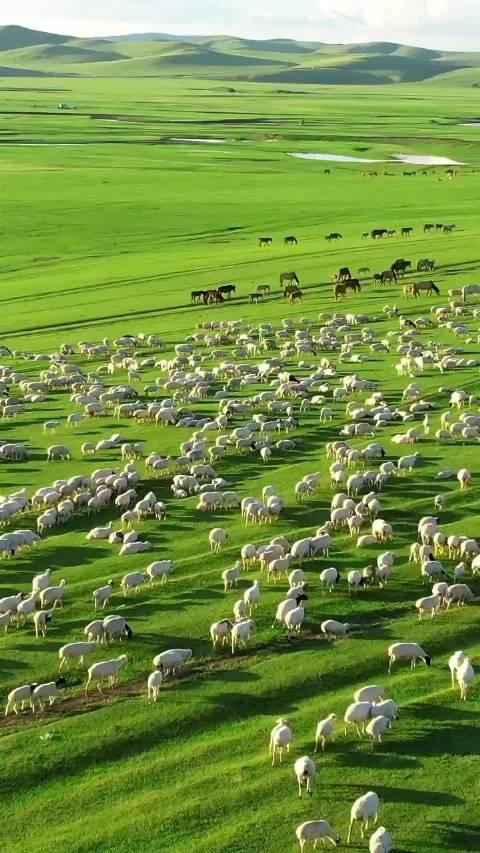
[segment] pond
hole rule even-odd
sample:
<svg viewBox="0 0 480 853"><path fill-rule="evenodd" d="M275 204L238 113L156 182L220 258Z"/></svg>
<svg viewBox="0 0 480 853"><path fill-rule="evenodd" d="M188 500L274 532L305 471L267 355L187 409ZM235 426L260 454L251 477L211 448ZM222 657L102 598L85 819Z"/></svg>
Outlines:
<svg viewBox="0 0 480 853"><path fill-rule="evenodd" d="M353 163L392 163L396 162L408 165L437 166L460 166L466 164L446 157L430 155L400 154L393 155L386 159L369 159L346 155L341 155L311 152L289 152L288 156L301 159L314 160L318 160L326 162Z"/></svg>

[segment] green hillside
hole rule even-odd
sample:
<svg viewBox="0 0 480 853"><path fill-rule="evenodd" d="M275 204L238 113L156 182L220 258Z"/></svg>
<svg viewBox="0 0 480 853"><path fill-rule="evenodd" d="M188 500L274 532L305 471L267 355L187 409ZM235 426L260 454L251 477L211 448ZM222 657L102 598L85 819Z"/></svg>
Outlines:
<svg viewBox="0 0 480 853"><path fill-rule="evenodd" d="M356 44L328 44L280 38L260 40L222 35L181 37L160 33L133 34L108 38L78 38L47 33L15 26L0 27L1 76L32 76L43 75L102 77L178 77L185 76L278 83L337 84L361 85L418 82L437 79L443 84L475 86L478 82L476 69L480 67L480 53L445 52L390 42L376 42Z"/></svg>

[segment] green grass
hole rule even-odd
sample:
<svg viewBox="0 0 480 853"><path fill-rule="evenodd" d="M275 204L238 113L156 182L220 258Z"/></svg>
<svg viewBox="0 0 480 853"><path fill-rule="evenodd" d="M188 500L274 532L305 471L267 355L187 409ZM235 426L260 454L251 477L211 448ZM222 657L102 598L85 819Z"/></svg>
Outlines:
<svg viewBox="0 0 480 853"><path fill-rule="evenodd" d="M196 499L171 501L168 478L149 482L142 463L140 493L152 488L169 503L166 522L143 521L137 530L154 545L152 553L119 559L117 546L84 540L89 529L115 517L111 510L93 518L83 514L44 538L36 550L2 563L1 595L30 588L32 576L49 567L68 582L65 610L57 612L46 640L36 642L29 626L0 638L1 702L13 686L56 677L58 647L79 637L92 616L91 591L105 581L164 557L175 559L175 571L166 587L146 589L124 602L117 590L108 612L125 612L135 635L128 645L129 662L115 691L83 699L84 673L72 668L65 698L44 716L9 719L1 726L3 843L9 853L41 853L54 842L58 853L150 851L252 853L296 850L295 827L305 819L328 818L345 840L350 804L369 788L382 797L381 821L393 832L399 852L478 850L478 689L466 704L450 688L446 660L454 649L467 649L479 666L478 604L456 609L418 627L413 605L423 591L418 568L406 562L419 517L431 513L436 492L448 495L441 529L478 536L478 446L439 447L433 437L450 391L459 386L480 393L478 367L444 375L429 369L418 379L424 396L437 402L430 438L418 443L423 462L408 478L395 480L381 493L382 515L394 525L396 563L391 584L348 598L345 581L330 595L321 596L317 572L331 564L345 572L364 565L381 550L357 551L343 533L335 534L330 557L307 564L310 586L305 634L292 645L270 624L286 583L264 588L253 643L244 654L210 653L209 624L230 614L231 606L256 573L243 574L239 593L223 593L219 574L237 558L242 544L285 533L291 540L314 531L328 517L331 494L324 446L346 422L344 406L335 402L333 423L319 426L314 410L301 418L297 453L274 455L270 465L229 452L216 468L242 496L261 493L262 486L272 482L286 501L279 523L269 531L245 529L235 511L204 519L195 509ZM167 345L161 359L205 320L242 319L247 327L309 317L318 331L320 312L360 310L379 319L372 326L379 340L398 325L383 318L382 306L396 302L405 315L429 314L430 305L447 301L446 290L478 279L480 151L477 129L457 125L479 113L473 92L437 87L315 88L287 95L270 86L232 83L233 94L213 80L112 81L56 78L1 82L0 107L3 112L2 146L0 342L17 351L14 359L0 362L35 378L47 363L22 359L21 353L52 353L62 344L142 332L159 334ZM68 431L64 419L74 408L67 394L56 393L0 426L0 439L27 441L29 462L0 465L0 492L25 486L29 492L56 479L118 463L118 453L107 452L83 461L79 446L117 432L145 442L145 449L174 455L191 430L138 425L108 416ZM372 756L367 743L342 734L320 759L314 799L298 801L292 767L296 756L312 753L316 721L333 711L341 718L355 688L375 682L385 685L401 707L402 717ZM380 270L401 257L435 257L441 300L407 303L398 288L375 289L368 278L359 297L335 305L329 278L341 264ZM401 165L385 165L388 176L364 178L362 166L300 161L286 155L295 150L340 153L375 159L406 152L447 156L467 163L454 181L446 181L443 167L406 179ZM166 686L156 706L146 704L145 686L154 653L176 646L193 648L194 657L183 678ZM389 403L398 404L406 381L396 377L394 350L363 365L339 364L340 376L352 372L377 380ZM432 670L399 668L386 678L386 648L392 641L416 639L434 656ZM267 753L269 730L279 715L291 720L294 748L283 768L271 769ZM232 281L238 286L235 300L214 310L190 306L190 291ZM302 306L286 307L277 286L280 271L296 269L306 296ZM354 623L352 637L331 647L319 638L319 625L328 616ZM295 504L293 486L306 472L322 471L322 489L306 505ZM434 474L443 466L472 469L473 487L463 495L455 482L435 483ZM414 237L374 243L361 240L362 231L414 225ZM478 346L443 330L422 332L419 337L462 345L471 357L478 358ZM216 557L208 552L208 530L223 525L231 534L227 549ZM74 453L71 463L46 464L46 446L65 442ZM272 285L272 297L262 306L248 304L247 295L264 281ZM422 235L427 222L457 222L456 235ZM222 145L170 144L177 137L223 137ZM403 452L390 441L397 424L380 435L390 459ZM54 418L63 422L54 440L42 435L42 422ZM217 401L210 397L192 408L208 415L217 411ZM338 229L345 237L338 245L326 244L324 234ZM75 356L71 359L91 373L102 364ZM283 248L282 237L293 232L300 240L296 249ZM260 233L274 237L271 249L257 248ZM161 371L146 368L138 391ZM78 143L39 147L14 144L21 142ZM465 320L476 342L478 319ZM55 110L59 101L77 106L66 113ZM30 513L13 527L34 526ZM216 363L202 346L208 368ZM302 373L295 358L287 368ZM366 850L357 838L351 850Z"/></svg>

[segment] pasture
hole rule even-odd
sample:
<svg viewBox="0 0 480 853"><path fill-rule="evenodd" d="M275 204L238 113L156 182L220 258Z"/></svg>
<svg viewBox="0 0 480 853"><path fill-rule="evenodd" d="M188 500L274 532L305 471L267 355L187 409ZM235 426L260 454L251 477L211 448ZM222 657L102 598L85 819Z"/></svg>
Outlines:
<svg viewBox="0 0 480 853"><path fill-rule="evenodd" d="M156 478L137 460L139 497L151 490L168 505L166 520L143 519L134 527L153 547L146 553L119 557L119 546L84 538L91 528L121 521L113 504L98 514L77 511L68 523L46 532L37 546L1 560L1 596L30 591L32 578L50 567L54 581L67 580L64 608L57 608L45 639L36 639L31 623L0 636L1 704L14 686L56 679L60 646L83 638L83 627L94 618L91 592L113 577L114 593L107 612L125 615L134 637L95 652L90 662L128 654L117 687L85 697L86 667L70 666L65 693L46 712L1 718L3 844L10 853L41 853L54 842L57 853L150 851L252 853L298 850L294 829L305 820L327 819L346 843L350 806L365 791L377 791L381 802L379 822L393 832L397 852L478 850L479 698L476 684L466 703L451 686L447 658L460 648L479 665L478 602L445 610L419 624L414 601L429 592L409 554L421 516L437 515L443 533L478 537L478 439L440 443L434 437L455 388L477 398L464 410L478 415L480 394L478 324L473 298L457 318L466 330L457 334L430 311L449 302L447 291L478 281L480 128L459 126L478 114L474 91L423 85L369 88L292 86L284 95L270 85L236 83L234 95L217 81L32 78L2 81L0 151L2 232L0 342L15 354L0 357L0 364L35 381L50 364L32 355L57 353L64 342L74 346L68 361L108 385L127 384L127 370L101 373L121 335L156 334L164 346L135 347L135 359L167 360L203 323L237 321L246 332L269 322L277 332L286 318L317 337L328 313L362 313L369 321L350 327L391 342L390 352L373 352L367 340L351 350L369 360L340 359L340 349L285 357L285 371L304 381L327 358L336 368L323 393L334 417L321 423L315 405L302 413L297 399L289 399L299 426L287 436L296 442L294 451L273 450L267 465L256 452L240 454L232 446L214 468L242 498L273 484L285 505L273 525L245 527L239 509L206 514L196 509L198 497L172 498L172 474ZM258 567L242 572L238 590L224 592L220 573L236 563L243 543L266 544L275 535L294 541L313 534L329 520L332 495L325 444L336 440L347 423L346 402L364 403L372 391L333 401L333 391L351 374L370 380L392 408L406 409L401 394L410 381L420 384L420 398L432 405L430 435L423 435L422 419L382 426L373 438L346 438L353 449L381 441L388 461L418 451L419 463L410 474L391 478L380 493L381 517L393 526L393 540L361 550L344 527L333 532L329 557L316 557L303 564L309 583L304 630L289 643L284 625L271 628L276 608L289 588L286 579L269 583ZM68 390L25 405L19 416L0 421L0 440L27 445L28 461L0 461L0 490L3 495L25 488L30 498L38 487L100 468L123 467L118 448L82 458L81 445L119 434L164 457L177 457L193 429L115 417L112 408L69 429L66 415L78 410ZM380 683L400 707L401 716L374 751L352 731L343 736L343 714L358 687ZM399 318L383 311L388 304L411 322L427 316L434 324L413 331L422 350L459 346L472 365L442 372L432 363L414 377L397 375ZM228 647L211 652L210 624L232 616L232 606L257 577L263 587L248 648L232 656ZM313 798L298 798L293 762L313 752L316 723L332 712L338 716L336 741L318 756ZM171 648L191 648L194 655L179 677L167 679L155 704L146 702L146 683L154 655ZM390 583L348 593L346 573L370 565L386 549L396 556ZM174 560L169 581L122 597L120 578L158 559ZM417 641L432 657L432 669L398 664L387 677L387 646L398 641ZM398 259L434 258L435 270L379 285L371 279ZM289 720L295 740L281 767L272 768L267 748L271 729L280 716ZM180 403L200 417L216 417L225 378L216 376L205 398ZM440 156L464 163L450 181L445 166L406 166L388 159L397 154ZM236 348L230 340L213 345L194 342L203 369L211 371ZM191 305L191 292L235 284L234 298L216 306ZM331 276L344 265L360 280L362 290L335 301ZM340 164L291 158L295 151L339 154L389 162ZM143 388L167 372L149 362L131 384L146 403L168 395L161 388L146 400ZM291 270L297 272L304 302L285 303L279 274ZM319 625L329 617L352 624L350 636L329 644ZM321 472L320 488L298 504L294 485L310 472ZM472 485L461 491L456 478L438 482L435 475L445 467L470 469ZM441 293L406 299L404 285L433 279ZM211 554L207 537L214 526L226 529L230 538L220 554ZM334 591L322 593L318 572L333 565L342 573ZM79 352L79 341L99 343L108 338L108 356L89 358ZM391 437L415 426L421 435L413 448L395 445ZM47 463L46 450L51 444L66 444L72 460ZM36 528L36 513L30 509L2 530ZM233 391L237 402L271 388L258 382ZM456 224L454 233L424 232L425 223ZM271 287L263 302L251 304L248 297L262 283ZM361 237L376 227L397 232L379 241ZM58 99L75 101L76 113L56 113ZM224 433L242 426L251 416L233 415ZM480 596L480 582L468 569L465 582ZM42 433L48 419L61 423L53 437ZM251 367L279 352L258 350ZM349 849L368 850L357 830ZM446 509L434 512L436 494L446 495ZM450 578L457 559L441 558ZM216 143L178 142L178 138L222 140ZM19 383L12 383L8 394L21 398ZM284 246L287 235L296 235L298 245ZM271 246L257 245L263 235L273 237Z"/></svg>

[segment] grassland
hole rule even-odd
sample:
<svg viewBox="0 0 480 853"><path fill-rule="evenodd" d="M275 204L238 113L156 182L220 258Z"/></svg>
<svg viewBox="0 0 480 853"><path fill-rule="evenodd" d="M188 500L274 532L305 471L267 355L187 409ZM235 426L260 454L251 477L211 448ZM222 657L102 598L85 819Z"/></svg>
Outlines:
<svg viewBox="0 0 480 853"><path fill-rule="evenodd" d="M41 718L8 719L1 727L3 843L8 853L42 853L54 843L57 853L150 851L252 853L295 850L294 828L303 820L326 816L345 838L350 803L368 788L378 791L382 801L381 821L394 832L398 852L478 850L478 692L465 704L450 690L446 659L453 650L464 647L479 661L478 606L473 604L418 627L412 604L422 592L418 569L406 561L419 517L432 512L436 472L445 465L471 468L474 486L463 496L453 482L442 487L449 498L441 529L478 536L478 448L470 445L441 448L430 438L419 443L423 463L407 480L398 479L382 494L383 514L395 527L396 570L391 585L349 599L344 583L328 598L318 591L317 571L331 564L346 572L368 561L337 533L329 560L312 561L307 630L301 640L288 646L282 631L271 629L273 612L285 585L263 591L252 648L235 658L210 652L208 626L229 613L235 594L224 595L218 579L246 541L263 542L265 534L245 530L235 513L200 519L193 500L171 502L167 481L141 482L170 503L165 523L142 522L138 530L154 544L153 556L175 558L175 572L166 588L143 591L125 604L117 593L110 612L125 612L134 631L119 689L105 697L82 698L84 673L71 671L65 699ZM342 263L381 271L397 257L435 257L441 292L476 280L478 270L480 130L458 125L479 115L473 91L437 87L311 88L280 94L275 86L233 83L234 93L212 80L0 80L2 194L0 200L2 231L0 341L19 352L52 352L64 341L112 339L123 333L154 332L166 341L166 354L204 319L241 319L252 325L289 316L318 318L318 312L352 308L382 318L382 305L396 302L407 316L420 313L391 286L378 291L366 280L360 298L335 307L329 277ZM87 530L112 518L111 511L93 519L82 516L45 538L36 551L2 564L1 591L29 590L32 576L48 566L69 582L66 605L41 643L27 630L13 630L0 640L1 699L15 685L55 677L58 647L78 637L92 614L90 592L107 579L150 563L150 555L121 559L108 544L84 541ZM343 738L321 758L314 800L297 800L291 763L272 771L266 752L269 730L277 716L289 717L296 737L292 757L312 752L315 722L332 711L342 715L354 689L366 683L386 683L386 646L400 639L418 639L434 657L432 671L397 668L387 685L402 709L402 719L372 756L367 744ZM257 494L270 481L286 499L286 510L273 531L296 539L325 521L331 500L324 447L345 421L343 406L336 404L333 424L319 426L314 412L301 418L298 453L276 457L264 471L256 458L228 456L217 468L242 495ZM173 455L190 431L105 420L84 423L75 435L62 426L54 440L72 447L73 461L47 466L41 423L72 411L67 395L54 395L13 421L0 423L0 437L27 441L32 456L27 464L0 465L0 491L37 486L117 460L112 452L82 461L80 444L117 432L145 440L146 449ZM375 159L401 153L443 155L467 164L451 182L440 168L407 179L401 165L387 164L383 178L363 177L364 166L300 161L286 155L294 150L340 153ZM156 707L145 701L145 682L154 653L176 646L193 648L195 661L184 678L166 687ZM443 376L428 370L419 380L424 395L446 409L449 398L437 389L464 386L479 394L478 369ZM362 375L376 379L389 402L398 402L405 382L395 377L393 353L358 368ZM232 281L238 298L216 309L190 306L190 291ZM304 305L286 309L276 283L283 269L297 270L305 293ZM350 639L331 648L319 638L319 624L328 616L356 624ZM305 472L322 470L322 489L305 507L294 504L293 485ZM363 231L378 226L415 226L414 237L374 243L360 240ZM213 558L208 551L208 531L215 523L227 527L231 538L226 552ZM271 283L273 296L264 306L248 305L246 295L262 282ZM421 233L424 221L456 222L454 237ZM219 145L172 143L173 137L221 137ZM391 428L381 435L390 458L398 457ZM41 366L19 358L14 366L34 377ZM325 244L324 235L337 229L345 236L338 245ZM293 232L300 240L298 248L284 249L281 238ZM259 233L275 237L272 249L257 248ZM375 327L381 338L395 325L380 318ZM209 414L217 409L211 399L194 408ZM75 111L58 112L58 101L75 104ZM478 344L462 345L478 356ZM452 340L445 330L434 338Z"/></svg>

